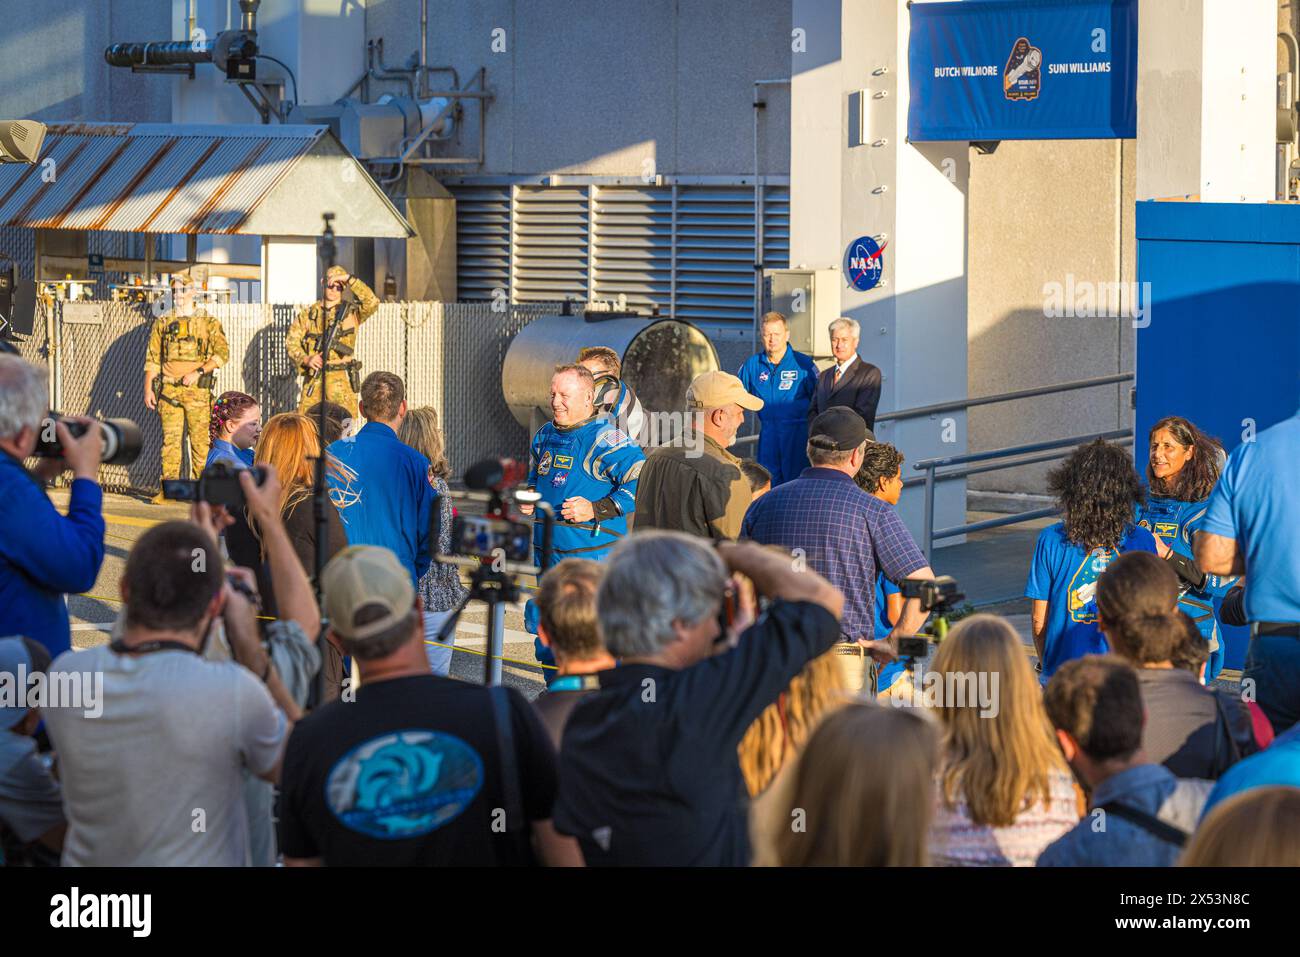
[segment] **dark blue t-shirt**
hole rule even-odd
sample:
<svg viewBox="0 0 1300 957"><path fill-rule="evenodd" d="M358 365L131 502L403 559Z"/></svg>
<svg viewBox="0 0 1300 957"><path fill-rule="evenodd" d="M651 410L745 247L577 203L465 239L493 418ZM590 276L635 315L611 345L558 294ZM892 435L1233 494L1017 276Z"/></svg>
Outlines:
<svg viewBox="0 0 1300 957"><path fill-rule="evenodd" d="M1107 653L1108 645L1097 624L1096 585L1100 574L1121 552L1136 551L1157 552L1154 538L1148 530L1135 526L1128 529L1118 548L1099 548L1088 551L1066 539L1063 522L1042 529L1038 537L1025 591L1025 597L1048 602L1041 681L1045 682L1062 663L1085 655Z"/></svg>

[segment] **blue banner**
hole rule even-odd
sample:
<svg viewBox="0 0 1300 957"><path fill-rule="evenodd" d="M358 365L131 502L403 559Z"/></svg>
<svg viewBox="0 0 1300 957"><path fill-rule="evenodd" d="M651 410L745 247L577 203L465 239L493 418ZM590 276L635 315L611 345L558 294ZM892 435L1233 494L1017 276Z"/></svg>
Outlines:
<svg viewBox="0 0 1300 957"><path fill-rule="evenodd" d="M1136 138L1137 0L1070 2L1066 0L963 0L959 2L912 3L909 51L910 89L908 136L912 142L1023 139Z"/></svg>

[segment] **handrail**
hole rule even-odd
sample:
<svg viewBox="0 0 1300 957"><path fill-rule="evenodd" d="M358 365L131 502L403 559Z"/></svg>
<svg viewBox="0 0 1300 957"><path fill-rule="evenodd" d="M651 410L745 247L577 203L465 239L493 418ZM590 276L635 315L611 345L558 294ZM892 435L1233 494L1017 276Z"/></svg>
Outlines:
<svg viewBox="0 0 1300 957"><path fill-rule="evenodd" d="M950 411L957 411L977 406L1118 383L1133 380L1136 374L1130 372L1073 381L1056 385L1034 388L910 408L876 415L876 422L899 420Z"/></svg>
<svg viewBox="0 0 1300 957"><path fill-rule="evenodd" d="M1125 440L1120 444L1130 444L1133 438L1132 428L1090 434L963 455L923 460L914 464L914 468L924 471L925 497L922 548L927 560L931 557L934 541L976 531L1018 523L1054 514L1056 507L1038 509L974 523L969 523L938 530L934 530L934 496L937 481L962 478L969 474L1010 468L1066 456L1063 450L1056 455L1009 462L1000 462L996 465L941 473L937 471L940 466L984 462L1051 450L1062 450L1100 439L1105 440Z"/></svg>

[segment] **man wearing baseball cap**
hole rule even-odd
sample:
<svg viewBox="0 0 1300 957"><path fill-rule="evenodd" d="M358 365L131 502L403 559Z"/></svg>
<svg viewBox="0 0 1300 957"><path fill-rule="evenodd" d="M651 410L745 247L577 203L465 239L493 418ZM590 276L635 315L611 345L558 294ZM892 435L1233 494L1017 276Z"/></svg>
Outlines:
<svg viewBox="0 0 1300 957"><path fill-rule="evenodd" d="M853 478L862 464L867 443L876 441L859 413L846 406L835 406L819 414L811 424L807 450L811 466L796 479L774 489L752 504L743 521L743 535L760 543L800 551L810 568L821 574L844 593L845 601L841 624L843 642L839 649L847 690L854 693L866 690L866 653L886 662L896 656L897 638L913 636L927 618L916 599L906 600L901 617L886 640L874 640L874 604L877 569L896 584L905 578L932 579L935 575L894 508L858 488Z"/></svg>
<svg viewBox="0 0 1300 957"><path fill-rule="evenodd" d="M61 850L66 829L60 786L39 754L33 736L40 721L40 712L28 698L33 688L32 676L47 673L51 658L44 646L28 637L0 637L0 684L8 686L8 693L0 694L0 829L22 848L17 857L40 860L43 853L36 842L55 854L45 855L46 863L57 864L57 852Z"/></svg>
<svg viewBox="0 0 1300 957"><path fill-rule="evenodd" d="M715 371L697 375L686 392L687 420L679 440L653 451L642 469L637 493L635 531L649 528L679 531L714 540L734 540L739 536L742 521L752 499L752 491L741 470L740 459L728 452L744 419L744 411L760 411L765 402L746 391L739 378L726 372Z"/></svg>
<svg viewBox="0 0 1300 957"><path fill-rule="evenodd" d="M543 863L581 863L575 842L557 835L549 823L556 792L555 755L546 731L524 698L512 689L483 687L431 674L424 647L423 612L408 572L388 548L361 545L339 551L322 572L324 606L332 635L358 664L361 687L314 711L295 726L286 750L281 781L280 845L288 865L490 866L533 863L532 839Z"/></svg>

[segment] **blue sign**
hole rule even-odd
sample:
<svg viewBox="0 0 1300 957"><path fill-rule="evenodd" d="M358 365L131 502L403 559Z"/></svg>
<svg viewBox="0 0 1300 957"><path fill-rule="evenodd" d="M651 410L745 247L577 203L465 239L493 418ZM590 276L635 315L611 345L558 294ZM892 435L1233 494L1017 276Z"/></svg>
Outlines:
<svg viewBox="0 0 1300 957"><path fill-rule="evenodd" d="M1137 0L1070 2L1066 0L968 0L958 3L912 3L909 51L910 91L908 138L912 142L1028 139L1135 138L1138 28Z"/></svg>
<svg viewBox="0 0 1300 957"><path fill-rule="evenodd" d="M844 273L852 287L860 291L867 291L878 286L883 273L884 263L883 258L884 246L879 246L871 236L862 236L849 244L845 258Z"/></svg>

